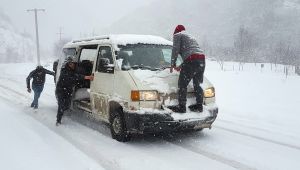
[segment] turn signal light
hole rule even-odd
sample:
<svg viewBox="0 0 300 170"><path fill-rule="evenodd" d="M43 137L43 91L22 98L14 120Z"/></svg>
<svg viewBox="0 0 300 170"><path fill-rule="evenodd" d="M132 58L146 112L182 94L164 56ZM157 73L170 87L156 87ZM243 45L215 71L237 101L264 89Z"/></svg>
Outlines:
<svg viewBox="0 0 300 170"><path fill-rule="evenodd" d="M131 93L131 100L134 101L140 101L140 95L139 91L135 90L132 90Z"/></svg>
<svg viewBox="0 0 300 170"><path fill-rule="evenodd" d="M131 93L131 97L132 101L154 101L158 100L158 92L154 90L143 90L139 91L137 90L132 90Z"/></svg>

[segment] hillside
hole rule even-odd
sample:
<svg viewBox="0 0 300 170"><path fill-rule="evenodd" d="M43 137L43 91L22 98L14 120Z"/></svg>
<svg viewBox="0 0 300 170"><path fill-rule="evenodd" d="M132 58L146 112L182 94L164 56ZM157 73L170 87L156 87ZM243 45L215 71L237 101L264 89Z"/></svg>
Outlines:
<svg viewBox="0 0 300 170"><path fill-rule="evenodd" d="M191 0L187 2L176 0L168 0L164 1L157 1L146 7L141 8L124 17L120 20L116 22L110 27L107 30L107 32L120 33L126 33L149 34L159 35L170 38L170 36L173 32L174 28L177 24L184 24L192 32L197 34L199 38L216 39L220 40L225 39L234 35L234 25L237 18L233 17L224 20L222 17L231 16L235 16L236 10L234 5L233 5L236 0L229 0L229 3L221 1L218 3L216 2L220 0Z"/></svg>
<svg viewBox="0 0 300 170"><path fill-rule="evenodd" d="M35 49L34 42L30 36L28 34L24 33L19 33L16 28L11 22L9 17L7 16L0 10L0 63L7 62L17 62L32 61L34 56L34 51Z"/></svg>
<svg viewBox="0 0 300 170"><path fill-rule="evenodd" d="M190 32L196 36L201 44L202 48L212 48L216 51L230 51L233 47L241 28L245 30L252 41L253 46L249 47L248 51L254 51L254 54L262 57L267 55L272 56L276 55L280 51L286 51L292 49L292 53L291 51L278 54L289 59L290 55L285 57L286 53L290 54L295 52L300 43L300 2L297 0L264 0L260 1L246 0L241 1L239 0L191 0L187 1L173 0L167 0L163 1L155 1L150 5L131 12L130 14L124 17L102 32L107 33L126 33L149 34L159 35L171 39L174 28L177 24L184 24ZM263 61L268 62L276 59L269 59Z"/></svg>

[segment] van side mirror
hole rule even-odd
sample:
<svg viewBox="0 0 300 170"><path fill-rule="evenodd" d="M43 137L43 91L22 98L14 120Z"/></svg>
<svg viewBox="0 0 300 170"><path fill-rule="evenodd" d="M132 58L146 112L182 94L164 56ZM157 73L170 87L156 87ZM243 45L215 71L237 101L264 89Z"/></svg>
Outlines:
<svg viewBox="0 0 300 170"><path fill-rule="evenodd" d="M53 71L56 72L57 70L58 64L58 60L57 60L53 62Z"/></svg>
<svg viewBox="0 0 300 170"><path fill-rule="evenodd" d="M100 58L99 61L98 68L97 66L97 71L101 72L110 73L114 73L114 65L112 64L110 64L110 60L107 58Z"/></svg>
<svg viewBox="0 0 300 170"><path fill-rule="evenodd" d="M109 65L110 62L108 58L100 58L99 63L99 67L103 67Z"/></svg>

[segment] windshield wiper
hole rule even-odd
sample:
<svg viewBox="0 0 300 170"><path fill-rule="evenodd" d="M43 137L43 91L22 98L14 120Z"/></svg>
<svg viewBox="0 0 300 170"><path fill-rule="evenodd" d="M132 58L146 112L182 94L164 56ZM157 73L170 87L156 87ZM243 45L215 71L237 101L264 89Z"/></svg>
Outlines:
<svg viewBox="0 0 300 170"><path fill-rule="evenodd" d="M145 69L153 71L156 71L160 69L156 68L153 68L149 66L144 66L143 64L141 65L135 65L130 67L133 69L140 69L145 70Z"/></svg>
<svg viewBox="0 0 300 170"><path fill-rule="evenodd" d="M139 69L139 65L134 65L130 67L133 69Z"/></svg>
<svg viewBox="0 0 300 170"><path fill-rule="evenodd" d="M163 70L171 68L171 66L163 66L158 69Z"/></svg>

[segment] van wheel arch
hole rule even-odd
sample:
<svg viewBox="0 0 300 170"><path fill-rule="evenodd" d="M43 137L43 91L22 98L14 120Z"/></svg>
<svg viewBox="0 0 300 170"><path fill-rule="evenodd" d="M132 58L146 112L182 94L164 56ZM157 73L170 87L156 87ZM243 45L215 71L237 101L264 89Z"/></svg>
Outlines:
<svg viewBox="0 0 300 170"><path fill-rule="evenodd" d="M115 139L118 141L122 142L126 142L130 140L131 136L127 131L126 124L124 117L123 109L121 105L119 103L115 102L110 102L109 118L111 135L113 139Z"/></svg>
<svg viewBox="0 0 300 170"><path fill-rule="evenodd" d="M111 119L112 113L113 113L117 110L121 110L122 111L121 115L122 114L121 116L124 116L123 112L123 108L118 102L114 101L110 101L109 104L109 120L111 123Z"/></svg>

